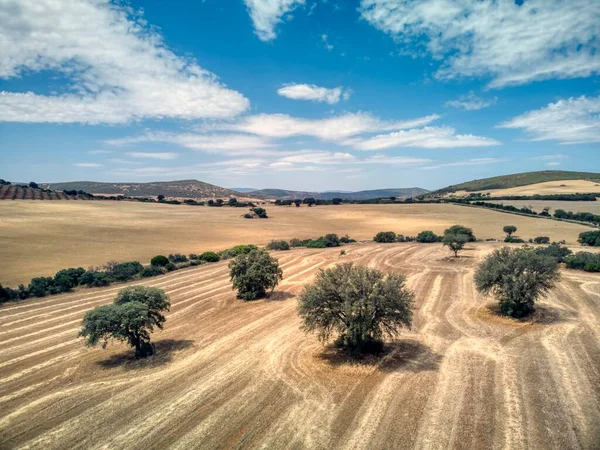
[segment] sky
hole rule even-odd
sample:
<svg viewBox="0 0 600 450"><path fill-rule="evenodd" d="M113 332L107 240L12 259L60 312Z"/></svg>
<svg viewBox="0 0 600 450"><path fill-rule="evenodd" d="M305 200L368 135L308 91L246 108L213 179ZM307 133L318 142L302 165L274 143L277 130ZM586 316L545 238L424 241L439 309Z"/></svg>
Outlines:
<svg viewBox="0 0 600 450"><path fill-rule="evenodd" d="M600 0L171 0L117 1L99 0L0 0L0 178L20 182L101 181L134 182L196 179L226 187L275 188L311 191L417 187L431 189L490 176L538 170L600 171Z"/></svg>

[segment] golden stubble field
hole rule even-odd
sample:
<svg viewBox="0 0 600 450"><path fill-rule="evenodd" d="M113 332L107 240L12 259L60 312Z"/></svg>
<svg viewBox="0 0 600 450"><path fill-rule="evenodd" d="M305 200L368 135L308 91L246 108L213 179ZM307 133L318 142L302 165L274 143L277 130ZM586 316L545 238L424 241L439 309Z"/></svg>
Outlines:
<svg viewBox="0 0 600 450"><path fill-rule="evenodd" d="M284 270L284 280L270 300L242 303L230 289L226 262L186 269L143 282L166 290L173 302L164 330L152 335L159 353L147 360L134 361L124 345L110 345L107 350L85 348L77 336L83 314L91 308L110 302L123 284L0 306L0 447L41 449L288 448L340 449L594 449L600 442L600 275L565 270L560 284L541 302L533 320L518 321L497 317L490 308L491 300L478 295L473 284L473 271L482 258L500 244L473 243L459 260L447 260L448 252L438 244L368 244L347 245L347 256L341 257L338 249L302 249L274 253ZM295 297L318 270L346 261L404 274L417 299L413 327L390 345L386 357L355 364L300 331Z"/></svg>
<svg viewBox="0 0 600 450"><path fill-rule="evenodd" d="M200 253L207 250L221 250L241 243L265 244L273 239L312 238L328 233L347 234L358 240L370 240L378 231L392 231L413 236L426 228L440 233L453 224L463 224L472 228L479 238L503 238L502 227L507 224L514 224L519 228L518 235L527 238L545 236L575 244L580 233L591 229L577 224L512 215L488 210L450 205L353 205L306 207L292 207L266 206L270 219L250 220L241 218L246 209L224 207L220 208L179 205L160 205L129 202L53 201L1 201L0 206L0 259L6 262L0 268L0 284L11 286L27 282L34 276L51 276L58 270L70 267L100 265L110 260L125 261L134 259L146 264L155 254L184 253Z"/></svg>
<svg viewBox="0 0 600 450"><path fill-rule="evenodd" d="M510 188L476 191L483 194L490 193L492 197L497 196L520 195L530 196L537 194L543 195L552 194L596 193L600 193L600 183L595 181L583 180L564 180L562 181L555 181L532 184ZM458 191L453 194L459 196L469 195L468 191Z"/></svg>

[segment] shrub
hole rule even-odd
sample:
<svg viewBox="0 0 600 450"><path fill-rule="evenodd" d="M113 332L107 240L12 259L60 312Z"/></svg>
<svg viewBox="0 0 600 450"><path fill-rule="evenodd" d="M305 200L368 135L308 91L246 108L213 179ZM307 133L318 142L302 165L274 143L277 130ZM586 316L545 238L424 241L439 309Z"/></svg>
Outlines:
<svg viewBox="0 0 600 450"><path fill-rule="evenodd" d="M458 252L464 248L465 243L469 241L468 235L462 234L454 234L448 233L444 235L442 241L443 245L448 247L452 251L454 252L455 257L458 257Z"/></svg>
<svg viewBox="0 0 600 450"><path fill-rule="evenodd" d="M168 257L168 261L169 261L173 263L181 263L186 262L189 260L188 259L185 255L181 254L170 254Z"/></svg>
<svg viewBox="0 0 600 450"><path fill-rule="evenodd" d="M600 262L596 262L598 263L589 263L585 265L584 270L584 271L589 272L600 272Z"/></svg>
<svg viewBox="0 0 600 450"><path fill-rule="evenodd" d="M110 283L110 279L105 272L88 271L80 278L80 284L85 285L89 287L100 287L108 285Z"/></svg>
<svg viewBox="0 0 600 450"><path fill-rule="evenodd" d="M340 256L345 256L346 254L346 250L344 249L343 248L340 252Z"/></svg>
<svg viewBox="0 0 600 450"><path fill-rule="evenodd" d="M507 235L507 237L511 237L517 230L517 227L513 225L507 225L505 226L504 226L503 230Z"/></svg>
<svg viewBox="0 0 600 450"><path fill-rule="evenodd" d="M568 248L557 243L553 243L547 247L539 248L536 249L536 253L554 258L557 262L561 263L564 262L566 257L572 254L572 251L568 249Z"/></svg>
<svg viewBox="0 0 600 450"><path fill-rule="evenodd" d="M154 347L150 342L150 335L156 327L162 329L166 319L162 313L170 309L170 303L166 294L160 289L141 286L133 286L121 290L112 304L97 307L85 314L82 329L78 335L84 337L88 346L94 346L100 343L104 349L110 339L125 341L135 348L135 357L145 357L154 353Z"/></svg>
<svg viewBox="0 0 600 450"><path fill-rule="evenodd" d="M63 269L56 273L53 282L55 289L59 292L67 292L80 284L82 276L86 273L85 269L81 268L71 268L67 269Z"/></svg>
<svg viewBox="0 0 600 450"><path fill-rule="evenodd" d="M220 252L219 255L221 259L229 259L237 256L243 254L247 254L254 250L258 248L254 245L238 245Z"/></svg>
<svg viewBox="0 0 600 450"><path fill-rule="evenodd" d="M463 235L467 238L466 242L475 242L476 238L473 233L473 229L460 225L454 225L444 231L444 235Z"/></svg>
<svg viewBox="0 0 600 450"><path fill-rule="evenodd" d="M380 231L382 232L378 232L373 238L373 241L380 243L391 243L396 242L397 238L396 233L392 231L386 231L388 232Z"/></svg>
<svg viewBox="0 0 600 450"><path fill-rule="evenodd" d="M260 207L256 207L251 210L257 215L259 219L260 218L263 219L269 218L265 209Z"/></svg>
<svg viewBox="0 0 600 450"><path fill-rule="evenodd" d="M233 285L233 289L238 291L237 297L247 301L257 299L265 296L267 289L273 290L282 278L282 271L279 266L277 260L270 256L267 251L256 249L247 254L241 254L229 263L231 280Z"/></svg>
<svg viewBox="0 0 600 450"><path fill-rule="evenodd" d="M523 239L515 237L509 236L507 236L504 240L505 243L525 243L525 241Z"/></svg>
<svg viewBox="0 0 600 450"><path fill-rule="evenodd" d="M136 275L140 273L144 268L142 264L136 261L131 262L117 263L109 263L107 267L108 269L107 271L109 276L113 279L117 281L127 281L131 279Z"/></svg>
<svg viewBox="0 0 600 450"><path fill-rule="evenodd" d="M549 244L550 242L550 238L544 236L534 237L533 242L536 244Z"/></svg>
<svg viewBox="0 0 600 450"><path fill-rule="evenodd" d="M356 240L349 237L348 234L347 234L339 238L340 243L344 244L353 243L351 242L356 242Z"/></svg>
<svg viewBox="0 0 600 450"><path fill-rule="evenodd" d="M314 240L309 239L309 240L303 242L305 248L325 248L327 247L324 240L323 241L323 237L321 237Z"/></svg>
<svg viewBox="0 0 600 450"><path fill-rule="evenodd" d="M579 252L575 254L567 256L564 260L568 268L580 270L585 270L585 266L591 265L600 264L600 254L598 254L587 252Z"/></svg>
<svg viewBox="0 0 600 450"><path fill-rule="evenodd" d="M152 265L144 268L140 274L142 278L152 277L164 274L166 270L163 266Z"/></svg>
<svg viewBox="0 0 600 450"><path fill-rule="evenodd" d="M210 251L208 251L201 254L198 259L202 261L208 262L210 263L217 262L221 259L217 253Z"/></svg>
<svg viewBox="0 0 600 450"><path fill-rule="evenodd" d="M556 260L548 256L539 254L531 247L513 249L506 247L494 251L478 268L475 274L475 283L478 291L484 294L491 294L496 297L500 305L500 309L503 314L514 317L522 317L533 312L535 301L554 286L560 277L559 269Z"/></svg>
<svg viewBox="0 0 600 450"><path fill-rule="evenodd" d="M267 249L272 250L289 250L290 246L287 241L283 240L274 240L267 244Z"/></svg>
<svg viewBox="0 0 600 450"><path fill-rule="evenodd" d="M165 266L165 269L169 272L177 270L177 266L174 263L170 262Z"/></svg>
<svg viewBox="0 0 600 450"><path fill-rule="evenodd" d="M304 288L300 296L298 310L305 332L316 332L320 341L326 342L335 334L339 346L353 353L379 352L382 348L384 336L396 336L402 327L410 327L412 320L413 294L406 288L404 276L394 273L384 274L378 270L346 263L333 268L319 271L315 283Z"/></svg>
<svg viewBox="0 0 600 450"><path fill-rule="evenodd" d="M244 218L249 219L253 219L254 217L254 215L250 213L245 213L243 216Z"/></svg>
<svg viewBox="0 0 600 450"><path fill-rule="evenodd" d="M304 245L302 240L301 242L301 240L297 238L294 238L290 240L290 246L293 247L301 247Z"/></svg>
<svg viewBox="0 0 600 450"><path fill-rule="evenodd" d="M324 242L326 247L336 247L340 246L340 240L337 234L331 233L330 234L326 234L326 235L318 239L323 239Z"/></svg>
<svg viewBox="0 0 600 450"><path fill-rule="evenodd" d="M151 259L151 265L154 266L160 267L164 267L169 263L169 259L166 256L162 255L157 255Z"/></svg>
<svg viewBox="0 0 600 450"><path fill-rule="evenodd" d="M406 241L405 236L401 234L397 234L397 239L396 237L397 242L404 242Z"/></svg>
<svg viewBox="0 0 600 450"><path fill-rule="evenodd" d="M596 246L600 246L600 231L591 231L587 232L584 232L579 235L578 241L581 245Z"/></svg>
<svg viewBox="0 0 600 450"><path fill-rule="evenodd" d="M441 238L437 235L431 231L427 230L419 233L416 238L416 241L422 243L431 243L440 242Z"/></svg>
<svg viewBox="0 0 600 450"><path fill-rule="evenodd" d="M49 277L38 277L31 279L28 290L31 296L38 297L44 297L47 295L51 295L52 293L51 291L53 287L53 278Z"/></svg>

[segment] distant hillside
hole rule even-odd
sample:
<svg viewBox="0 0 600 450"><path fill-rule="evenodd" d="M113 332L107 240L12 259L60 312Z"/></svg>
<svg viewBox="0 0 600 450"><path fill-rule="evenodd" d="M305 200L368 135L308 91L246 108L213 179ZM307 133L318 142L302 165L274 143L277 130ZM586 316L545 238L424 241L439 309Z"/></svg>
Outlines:
<svg viewBox="0 0 600 450"><path fill-rule="evenodd" d="M473 192L487 190L505 189L539 183L566 180L584 180L588 179L595 180L600 180L600 173L563 171L538 171L536 172L528 172L508 175L476 180L450 186L431 193L433 195L461 191Z"/></svg>
<svg viewBox="0 0 600 450"><path fill-rule="evenodd" d="M347 200L366 200L376 198L395 197L399 198L414 197L430 192L421 188L414 187L412 188L396 188L360 191L354 192L316 192L296 191L277 189L264 189L250 192L249 195L264 198L274 198L283 200L288 199L301 199L309 197L325 200L330 200L334 198L341 198Z"/></svg>
<svg viewBox="0 0 600 450"><path fill-rule="evenodd" d="M17 184L15 183L11 184L4 181L5 180L0 180L0 200L90 200L94 198L84 193L70 192L65 192L42 188L43 187L32 187L24 183Z"/></svg>
<svg viewBox="0 0 600 450"><path fill-rule="evenodd" d="M179 180L181 181L137 183L110 183L82 181L78 182L54 183L44 183L40 186L60 191L65 190L80 190L94 194L121 195L133 197L148 197L160 195L170 198L190 198L194 199L203 198L224 198L232 196L240 196L238 192L196 180Z"/></svg>

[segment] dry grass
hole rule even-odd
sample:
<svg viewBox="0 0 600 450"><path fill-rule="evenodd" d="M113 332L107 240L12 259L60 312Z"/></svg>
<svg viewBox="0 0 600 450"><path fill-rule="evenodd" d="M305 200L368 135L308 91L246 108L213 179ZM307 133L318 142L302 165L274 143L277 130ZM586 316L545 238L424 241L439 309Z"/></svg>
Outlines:
<svg viewBox="0 0 600 450"><path fill-rule="evenodd" d="M155 254L182 253L199 253L206 250L218 250L242 243L267 244L271 239L309 238L332 232L349 235L357 240L370 240L377 232L390 230L407 235L414 235L423 230L429 229L439 233L452 224L463 224L473 228L479 238L503 238L502 226L506 224L516 224L522 237L548 236L554 240L563 240L575 244L579 233L590 229L576 224L511 215L488 210L449 205L354 205L307 207L268 207L269 220L248 220L241 217L245 210L241 208L220 208L149 204L126 202L56 202L2 201L0 205L0 257L5 263L0 266L0 283L11 286L27 281L34 276L50 276L60 269L70 267L99 265L111 260L136 260L147 262Z"/></svg>
<svg viewBox="0 0 600 450"><path fill-rule="evenodd" d="M479 191L481 193L491 193L492 196L525 195L533 195L538 194L542 195L553 194L591 193L600 193L600 183L586 180L565 180L563 181L556 181L533 184L511 188ZM459 196L468 195L470 192L462 191L457 191L454 195Z"/></svg>
<svg viewBox="0 0 600 450"><path fill-rule="evenodd" d="M591 202L585 201L537 201L525 200L521 201L511 200L490 200L489 203L499 203L507 205L512 205L519 208L524 207L530 207L537 212L541 212L546 207L551 208L550 212L551 214L558 209L562 209L566 211L581 212L588 212L596 214L600 214L600 201Z"/></svg>
<svg viewBox="0 0 600 450"><path fill-rule="evenodd" d="M347 247L348 255L340 258L338 249L316 250L302 249L276 253L284 272L284 281L270 300L243 303L231 292L225 262L183 270L143 282L166 290L173 304L164 330L153 335L159 354L144 361L131 360L131 351L122 345L110 345L107 350L85 348L76 335L85 310L110 302L121 285L0 306L0 447L37 449L100 448L188 449L193 448L437 449L598 449L600 430L600 276L566 270L558 287L540 304L538 316L527 322L499 318L473 287L473 267L495 247L490 244L471 245L460 260L445 260L448 252L439 245L411 244L358 244ZM299 329L295 297L317 270L344 260L405 274L417 297L413 329L390 344L387 356L355 363L325 347ZM325 214L314 210L297 214Z"/></svg>

